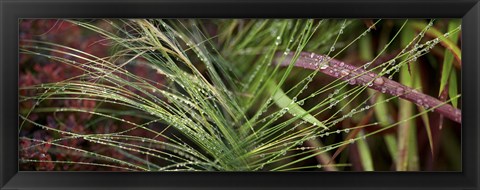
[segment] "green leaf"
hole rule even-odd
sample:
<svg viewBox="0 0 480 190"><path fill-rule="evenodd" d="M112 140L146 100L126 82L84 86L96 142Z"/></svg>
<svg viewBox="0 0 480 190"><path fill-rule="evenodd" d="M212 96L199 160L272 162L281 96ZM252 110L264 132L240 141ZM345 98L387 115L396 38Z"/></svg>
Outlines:
<svg viewBox="0 0 480 190"><path fill-rule="evenodd" d="M362 59L363 60L371 60L375 57L373 57L373 53L371 41L372 41L371 36L370 34L366 34L365 37L359 39L359 48L360 56Z"/></svg>
<svg viewBox="0 0 480 190"><path fill-rule="evenodd" d="M458 94L457 77L457 76L456 72L451 72L450 75L452 75L448 78L450 78L449 83L449 97L452 98L457 96ZM453 107L457 108L458 103L458 99L456 98L455 98L451 100Z"/></svg>
<svg viewBox="0 0 480 190"><path fill-rule="evenodd" d="M379 121L379 125L383 127L386 127L392 124L392 120L389 116L391 115L388 109L388 104L382 103L380 102L385 102L385 95L383 94L379 94L376 99L376 103L374 107L373 107L375 111L374 114L375 114L375 118ZM398 152L397 147L396 138L394 135L390 134L386 134L385 136L384 134L384 139L391 157L392 157L393 160L396 160L397 150ZM369 94L372 95L376 91L369 89Z"/></svg>
<svg viewBox="0 0 480 190"><path fill-rule="evenodd" d="M360 158L361 156L361 161L364 171L373 171L374 169L373 163L370 150L367 143L366 144L366 139L359 139L357 142L359 150ZM360 137L364 136L365 135L362 130L358 135Z"/></svg>
<svg viewBox="0 0 480 190"><path fill-rule="evenodd" d="M398 127L398 149L396 167L396 171L403 171L407 170L408 166L409 154L408 148L409 142L409 128L415 124L411 119L407 120L413 115L413 107L414 105L410 102L403 100L399 100L400 107L399 108L399 116L398 121L408 120L407 122L401 123ZM402 67L400 70L400 83L407 86L413 87L414 83L413 78L409 74L409 69L406 67ZM407 27L402 33L402 46L408 45L414 38L414 33L411 27ZM416 67L413 65L414 72Z"/></svg>
<svg viewBox="0 0 480 190"><path fill-rule="evenodd" d="M449 80L450 74L453 64L454 58L454 54L453 56L452 52L447 49L446 49L444 53L444 58L442 70L441 80L440 84L439 95L441 94L446 85L448 80ZM460 25L460 20L453 20L449 23L448 27L448 31L454 30L456 28ZM458 32L450 35L452 43L456 43L458 40L459 34Z"/></svg>
<svg viewBox="0 0 480 190"><path fill-rule="evenodd" d="M314 125L315 125L319 126L323 128L327 128L322 122L318 120L308 112L306 111L300 106L296 103L292 103L292 99L291 99L285 94L283 90L279 88L275 91L276 85L272 82L268 85L267 89L271 94L272 92L272 98L276 105L280 107L281 108L289 108L287 111L293 115L296 115L301 116L301 119Z"/></svg>

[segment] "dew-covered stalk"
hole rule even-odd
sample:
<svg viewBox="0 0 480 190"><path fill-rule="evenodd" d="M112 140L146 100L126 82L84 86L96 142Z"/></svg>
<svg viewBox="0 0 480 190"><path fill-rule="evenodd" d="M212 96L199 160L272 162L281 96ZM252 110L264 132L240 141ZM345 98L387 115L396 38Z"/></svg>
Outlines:
<svg viewBox="0 0 480 190"><path fill-rule="evenodd" d="M301 52L294 66L297 67L313 70L318 70L327 75L346 81L351 85L364 85L379 92L396 96L414 103L427 109L429 109L440 114L449 119L458 123L461 123L461 110L443 102L435 98L425 94L387 78L379 75L374 72L365 70L365 69L348 64L342 61L331 58L327 56L306 52ZM281 66L288 66L293 58L293 53L289 53L286 55L282 53L277 53L273 64L279 64L278 61L282 59ZM283 59L282 56L286 56Z"/></svg>

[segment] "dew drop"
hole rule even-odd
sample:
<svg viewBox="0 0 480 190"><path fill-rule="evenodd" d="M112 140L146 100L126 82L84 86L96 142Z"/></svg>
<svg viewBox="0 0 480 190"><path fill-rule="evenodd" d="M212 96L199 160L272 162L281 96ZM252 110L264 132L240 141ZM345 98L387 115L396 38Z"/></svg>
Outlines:
<svg viewBox="0 0 480 190"><path fill-rule="evenodd" d="M345 69L343 69L342 71L341 69L340 75L343 77L348 76L350 74L349 70Z"/></svg>
<svg viewBox="0 0 480 190"><path fill-rule="evenodd" d="M304 104L304 100L302 100L298 102L298 105L303 105Z"/></svg>
<svg viewBox="0 0 480 190"><path fill-rule="evenodd" d="M308 78L307 76L307 81L310 82L314 79L310 76Z"/></svg>
<svg viewBox="0 0 480 190"><path fill-rule="evenodd" d="M328 67L328 65L323 63L322 63L320 67L321 70L327 69Z"/></svg>
<svg viewBox="0 0 480 190"><path fill-rule="evenodd" d="M418 101L417 99L417 104L421 106L423 102L420 98Z"/></svg>
<svg viewBox="0 0 480 190"><path fill-rule="evenodd" d="M384 84L384 80L380 77L378 78L377 78L374 80L374 84L377 85L383 85Z"/></svg>
<svg viewBox="0 0 480 190"><path fill-rule="evenodd" d="M351 79L347 82L351 85L355 85L356 84L356 80L355 79Z"/></svg>
<svg viewBox="0 0 480 190"><path fill-rule="evenodd" d="M364 69L366 69L370 66L371 62L369 62L364 65L363 66Z"/></svg>
<svg viewBox="0 0 480 190"><path fill-rule="evenodd" d="M277 36L275 43L275 45L279 45L281 42L281 37L279 36Z"/></svg>

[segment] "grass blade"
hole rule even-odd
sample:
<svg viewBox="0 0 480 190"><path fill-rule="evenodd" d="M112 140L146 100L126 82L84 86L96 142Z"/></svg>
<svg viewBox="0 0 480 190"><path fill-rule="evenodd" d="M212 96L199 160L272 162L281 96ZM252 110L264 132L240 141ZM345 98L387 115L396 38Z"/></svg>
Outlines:
<svg viewBox="0 0 480 190"><path fill-rule="evenodd" d="M453 54L450 50L446 49L444 54L444 58L443 62L441 79L440 84L439 95L443 90L449 79L451 71L453 64L454 55ZM448 27L448 31L454 30L456 28L460 26L460 20L454 20L449 23ZM451 40L454 44L458 41L459 33L455 33L451 35L450 34Z"/></svg>

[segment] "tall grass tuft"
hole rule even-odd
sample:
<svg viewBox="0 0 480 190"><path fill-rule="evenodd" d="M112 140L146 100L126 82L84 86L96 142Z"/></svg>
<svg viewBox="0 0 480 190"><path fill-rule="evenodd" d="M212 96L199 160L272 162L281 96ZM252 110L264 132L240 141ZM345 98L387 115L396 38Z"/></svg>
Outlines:
<svg viewBox="0 0 480 190"><path fill-rule="evenodd" d="M455 135L461 123L458 82L461 60L458 41L462 25L456 20L372 20L368 22L352 19L123 19L78 20L60 20L45 34L21 40L20 55L31 57L26 63L61 64L75 71L75 75L57 81L41 82L21 86L19 101L21 106L19 131L21 143L20 157L21 167L26 170L108 170L135 171L237 171L346 170L457 170L458 163L444 164L457 159L461 155L440 155L434 151L438 146L457 153L461 148L440 143L451 139L432 140L431 119L439 115L446 119L441 126L450 128L448 135ZM79 28L102 37L90 44L101 44L108 49L108 55L97 55L69 45L42 39L62 24ZM428 161L427 156L440 157L445 163ZM436 97L447 87L448 98ZM26 73L31 68L23 63L20 71Z"/></svg>

